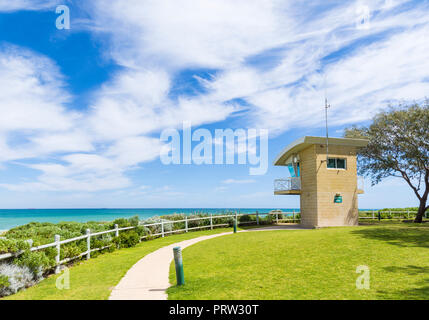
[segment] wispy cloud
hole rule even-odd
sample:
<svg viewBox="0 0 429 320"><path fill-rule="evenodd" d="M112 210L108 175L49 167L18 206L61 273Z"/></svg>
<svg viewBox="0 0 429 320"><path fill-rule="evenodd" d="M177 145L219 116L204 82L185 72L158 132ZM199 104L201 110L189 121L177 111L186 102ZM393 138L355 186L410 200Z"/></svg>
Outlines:
<svg viewBox="0 0 429 320"><path fill-rule="evenodd" d="M242 127L268 128L272 134L279 134L297 127L320 126L323 121L323 104L325 89L332 105L330 116L332 124L343 125L367 120L379 109L392 102L425 98L429 91L429 4L425 2L399 0L389 1L382 0L351 2L336 1L329 3L321 0L303 3L294 1L266 0L210 0L108 1L96 0L79 4L85 12L85 24L78 26L103 39L104 53L122 68L109 80L92 93L92 103L87 110L77 112L67 109L73 97L67 90L66 80L53 60L20 47L8 46L0 49L0 163L16 161L40 174L35 180L2 185L11 190L79 190L92 191L127 188L134 184L126 173L142 164L156 159L162 146L156 136L163 128L180 128L183 121L190 121L196 126L238 118ZM195 76L202 89L191 96L184 91L171 95L181 70L210 69L208 77ZM0 11L43 10L54 5L56 1L0 1ZM358 6L367 6L370 10L370 29L356 29ZM223 182L223 186L250 183L255 181L230 179Z"/></svg>
<svg viewBox="0 0 429 320"><path fill-rule="evenodd" d="M257 181L250 179L245 179L241 180L237 179L228 179L221 182L224 184L249 184L254 183Z"/></svg>
<svg viewBox="0 0 429 320"><path fill-rule="evenodd" d="M37 10L43 10L50 9L60 2L59 0L0 0L0 12L10 12L22 10L30 11Z"/></svg>

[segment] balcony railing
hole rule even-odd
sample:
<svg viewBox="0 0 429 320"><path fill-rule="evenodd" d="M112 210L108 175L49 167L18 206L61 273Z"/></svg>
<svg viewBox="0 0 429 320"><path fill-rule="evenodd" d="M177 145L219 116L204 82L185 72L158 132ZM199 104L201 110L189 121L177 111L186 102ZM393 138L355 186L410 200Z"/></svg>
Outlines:
<svg viewBox="0 0 429 320"><path fill-rule="evenodd" d="M297 191L301 190L301 179L298 177L291 177L293 178L279 179L275 180L274 184L274 188L275 192L288 191Z"/></svg>

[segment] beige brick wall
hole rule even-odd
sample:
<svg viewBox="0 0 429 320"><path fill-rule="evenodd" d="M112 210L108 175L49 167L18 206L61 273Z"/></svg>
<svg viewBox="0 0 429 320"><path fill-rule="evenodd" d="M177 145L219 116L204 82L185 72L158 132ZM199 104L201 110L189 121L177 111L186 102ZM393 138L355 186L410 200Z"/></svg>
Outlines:
<svg viewBox="0 0 429 320"><path fill-rule="evenodd" d="M354 147L340 146L330 146L329 151L329 157L336 158L345 158L347 161L347 170L327 169L326 156L326 145L314 145L300 152L301 164L301 199L302 225L308 227L345 226L352 226L358 224L358 209L356 149ZM339 204L334 203L334 198L337 193L341 194L343 198L343 203Z"/></svg>
<svg viewBox="0 0 429 320"><path fill-rule="evenodd" d="M301 224L306 227L312 227L317 226L318 221L317 212L317 181L315 178L317 173L316 162L316 147L313 145L299 153L300 159L301 187L301 191L300 202L302 215L301 216Z"/></svg>
<svg viewBox="0 0 429 320"><path fill-rule="evenodd" d="M345 158L347 161L347 170L327 169L326 156L326 146L317 145L316 150L317 158L316 162L320 165L317 174L317 184L318 194L317 198L318 210L318 227L331 226L352 226L358 224L358 210L357 187L357 172L356 147L340 146L330 146L329 151L329 157L334 158ZM340 204L334 203L334 198L337 193L341 194L344 202Z"/></svg>

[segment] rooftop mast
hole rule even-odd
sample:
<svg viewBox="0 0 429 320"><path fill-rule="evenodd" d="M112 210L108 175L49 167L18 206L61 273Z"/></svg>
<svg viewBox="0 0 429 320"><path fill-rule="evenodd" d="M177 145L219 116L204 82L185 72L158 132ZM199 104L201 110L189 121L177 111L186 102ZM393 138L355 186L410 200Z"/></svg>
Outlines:
<svg viewBox="0 0 429 320"><path fill-rule="evenodd" d="M329 157L329 139L328 122L328 110L331 106L328 104L328 100L325 93L325 110L326 128L326 145L327 155L326 162L327 160L327 165L328 167Z"/></svg>

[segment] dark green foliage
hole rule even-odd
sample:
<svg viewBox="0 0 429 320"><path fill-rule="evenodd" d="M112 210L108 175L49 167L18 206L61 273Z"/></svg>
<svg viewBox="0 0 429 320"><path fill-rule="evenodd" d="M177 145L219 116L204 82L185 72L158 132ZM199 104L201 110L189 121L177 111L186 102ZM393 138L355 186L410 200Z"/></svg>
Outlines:
<svg viewBox="0 0 429 320"><path fill-rule="evenodd" d="M114 220L110 226L112 228L114 228L114 225L118 225L119 228L129 227L130 225L129 221L127 219L123 218L119 218L119 219Z"/></svg>
<svg viewBox="0 0 429 320"><path fill-rule="evenodd" d="M54 260L47 257L44 252L31 252L28 250L24 252L24 253L14 260L14 264L23 267L25 266L29 268L36 278L41 278L42 274L55 264Z"/></svg>
<svg viewBox="0 0 429 320"><path fill-rule="evenodd" d="M3 275L0 274L0 290L9 286L10 286L9 278L7 276Z"/></svg>
<svg viewBox="0 0 429 320"><path fill-rule="evenodd" d="M120 248L130 248L135 246L140 242L140 238L137 232L130 230L132 231L128 231L120 233L119 237L114 238L113 242L117 244Z"/></svg>
<svg viewBox="0 0 429 320"><path fill-rule="evenodd" d="M12 262L19 266L26 266L37 276L39 276L55 265L56 248L52 247L40 251L34 252L29 251L30 246L26 239L33 239L33 246L38 246L43 244L52 243L56 234L60 235L62 240L78 237L86 234L86 230L90 229L92 233L96 233L113 229L113 224L118 224L122 227L125 227L138 225L138 217L134 217L129 219L118 219L114 223L96 222L79 223L77 222L64 222L56 224L50 223L30 223L10 230L4 235L6 238L0 240L0 254L5 253L15 253L21 251L25 252ZM86 252L87 250L87 239L81 240L62 245L61 244L60 259L74 258ZM92 253L91 256L94 257L103 252L109 251L113 251L116 247L113 242L114 234L105 234L91 238L91 249L108 247L101 251ZM129 236L130 231L120 232L124 235L122 240L121 247L134 246L140 240L140 235L144 235L145 231L143 227L140 227Z"/></svg>
<svg viewBox="0 0 429 320"><path fill-rule="evenodd" d="M70 258L75 257L86 251L86 247L85 243L81 242L80 246L76 243L72 243L67 245L68 246L64 245L61 249L60 254L60 259Z"/></svg>
<svg viewBox="0 0 429 320"><path fill-rule="evenodd" d="M94 233L111 229L109 224L105 223L95 222L82 223L74 222L65 222L57 224L47 223L31 223L14 228L5 233L5 237L9 239L24 240L33 239L33 246L38 246L44 244L53 243L55 235L60 235L61 239L68 239L80 236L85 234L87 229L89 229Z"/></svg>
<svg viewBox="0 0 429 320"><path fill-rule="evenodd" d="M30 246L28 242L26 241L10 239L0 239L0 254L9 253L16 253L24 250L29 249Z"/></svg>
<svg viewBox="0 0 429 320"><path fill-rule="evenodd" d="M420 203L418 213L415 222L422 222L423 215L428 208L427 203L429 193L429 100L422 105L417 104L392 108L388 111L378 113L369 127L353 127L345 131L345 138L365 138L369 140L369 146L359 151L358 159L360 164L359 173L371 177L374 185L388 177L400 177L413 191Z"/></svg>
<svg viewBox="0 0 429 320"><path fill-rule="evenodd" d="M239 222L247 222L256 221L256 216L244 215L245 216L241 216L238 218Z"/></svg>

